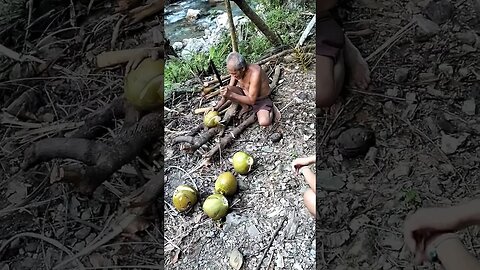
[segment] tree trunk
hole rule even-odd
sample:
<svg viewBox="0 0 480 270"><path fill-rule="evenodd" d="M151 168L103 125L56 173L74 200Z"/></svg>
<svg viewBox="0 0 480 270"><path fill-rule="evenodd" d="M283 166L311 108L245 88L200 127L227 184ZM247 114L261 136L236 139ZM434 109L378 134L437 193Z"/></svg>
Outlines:
<svg viewBox="0 0 480 270"><path fill-rule="evenodd" d="M238 44L235 26L234 23L232 13L230 2L230 0L224 0L225 2L227 12L228 16L230 32L232 43L232 48L233 52L238 52Z"/></svg>
<svg viewBox="0 0 480 270"><path fill-rule="evenodd" d="M261 18L256 14L244 0L233 0L237 5L244 13L256 26L267 38L274 46L279 46L283 43L279 36L275 33L271 31Z"/></svg>

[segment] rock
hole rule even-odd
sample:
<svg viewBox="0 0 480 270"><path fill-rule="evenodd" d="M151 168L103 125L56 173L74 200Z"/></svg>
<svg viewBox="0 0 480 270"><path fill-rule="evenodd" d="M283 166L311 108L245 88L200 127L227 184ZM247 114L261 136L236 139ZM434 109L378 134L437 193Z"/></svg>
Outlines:
<svg viewBox="0 0 480 270"><path fill-rule="evenodd" d="M251 237L256 239L261 236L259 231L253 223L252 225L251 225L247 227L247 231L250 236Z"/></svg>
<svg viewBox="0 0 480 270"><path fill-rule="evenodd" d="M442 191L439 185L439 181L437 177L431 177L429 181L429 188L432 193L438 196L442 194Z"/></svg>
<svg viewBox="0 0 480 270"><path fill-rule="evenodd" d="M85 242L83 241L79 241L81 242L77 242L73 247L72 250L77 251L77 252L81 250L85 247Z"/></svg>
<svg viewBox="0 0 480 270"><path fill-rule="evenodd" d="M193 9L189 9L187 10L186 19L189 20L193 20L197 19L198 15L200 14L200 10Z"/></svg>
<svg viewBox="0 0 480 270"><path fill-rule="evenodd" d="M476 48L473 47L469 45L464 44L461 48L462 50L463 51L467 53L476 52Z"/></svg>
<svg viewBox="0 0 480 270"><path fill-rule="evenodd" d="M462 78L465 77L469 76L470 72L468 68L460 68L458 71L458 73Z"/></svg>
<svg viewBox="0 0 480 270"><path fill-rule="evenodd" d="M184 42L186 44L184 48L181 53L182 58L186 58L185 59L189 58L193 55L200 52L205 52L208 50L206 44L206 43L203 39L199 38L193 38L189 39L185 39Z"/></svg>
<svg viewBox="0 0 480 270"><path fill-rule="evenodd" d="M85 227L81 229L76 232L75 233L75 237L79 240L83 240L90 234L91 230L91 228L89 227Z"/></svg>
<svg viewBox="0 0 480 270"><path fill-rule="evenodd" d="M436 74L430 73L420 73L419 76L419 80L422 81L428 81L437 79L438 78L434 75Z"/></svg>
<svg viewBox="0 0 480 270"><path fill-rule="evenodd" d="M388 173L387 177L392 180L394 180L398 178L407 176L410 174L411 170L411 166L407 163L399 163L393 170Z"/></svg>
<svg viewBox="0 0 480 270"><path fill-rule="evenodd" d="M354 234L364 225L370 222L371 221L369 217L364 214L361 215L356 217L350 222L350 228Z"/></svg>
<svg viewBox="0 0 480 270"><path fill-rule="evenodd" d="M180 51L184 46L182 42L175 42L172 44L172 48L176 51Z"/></svg>
<svg viewBox="0 0 480 270"><path fill-rule="evenodd" d="M406 95L406 101L408 104L412 104L416 103L417 99L416 101L416 93L412 92L408 92Z"/></svg>
<svg viewBox="0 0 480 270"><path fill-rule="evenodd" d="M387 247L390 248L395 251L399 251L402 247L404 243L403 239L401 239L395 235L391 234L387 234L383 239L382 241L382 245Z"/></svg>
<svg viewBox="0 0 480 270"><path fill-rule="evenodd" d="M453 14L454 10L454 6L453 5L450 1L446 0L442 0L438 1L432 1L425 7L424 11L427 16L433 21L438 24L440 24L444 23L450 19Z"/></svg>
<svg viewBox="0 0 480 270"><path fill-rule="evenodd" d="M347 158L352 158L366 153L369 149L371 147L375 145L375 138L374 134L372 130L367 128L357 127L359 128L352 128L348 129L340 134L336 141L336 144L341 155Z"/></svg>
<svg viewBox="0 0 480 270"><path fill-rule="evenodd" d="M345 177L339 176L333 176L331 171L329 170L319 170L321 171L317 171L317 176L319 180L319 184L321 188L327 191L337 191L341 189L345 186Z"/></svg>
<svg viewBox="0 0 480 270"><path fill-rule="evenodd" d="M347 230L341 230L343 231L331 233L326 235L324 244L325 244L326 247L332 248L336 248L341 246L345 243L350 239L350 232Z"/></svg>
<svg viewBox="0 0 480 270"><path fill-rule="evenodd" d="M450 76L453 75L454 72L453 67L447 64L440 64L438 68L440 72L444 73L445 74Z"/></svg>
<svg viewBox="0 0 480 270"><path fill-rule="evenodd" d="M398 89L396 88L389 88L391 89L387 89L386 94L386 95L394 97L397 97L398 95Z"/></svg>
<svg viewBox="0 0 480 270"><path fill-rule="evenodd" d="M373 161L373 163L376 159L378 153L378 149L375 147L370 147L370 148L365 157L365 160Z"/></svg>
<svg viewBox="0 0 480 270"><path fill-rule="evenodd" d="M468 45L472 45L475 44L477 38L475 32L471 31L466 32L458 33L455 35L458 40L463 43Z"/></svg>
<svg viewBox="0 0 480 270"><path fill-rule="evenodd" d="M432 21L427 19L420 15L415 15L414 18L416 20L417 24L417 29L416 33L417 37L418 38L423 41L428 39L434 36L440 31L440 27L436 23Z"/></svg>
<svg viewBox="0 0 480 270"><path fill-rule="evenodd" d="M395 75L395 80L397 83L401 83L405 82L408 78L408 77L410 70L409 68L400 68L396 70Z"/></svg>
<svg viewBox="0 0 480 270"><path fill-rule="evenodd" d="M282 138L284 136L280 133L276 133L278 132L271 134L270 136L270 140L275 143L279 142Z"/></svg>
<svg viewBox="0 0 480 270"><path fill-rule="evenodd" d="M476 106L475 99L471 99L464 101L462 108L462 111L468 115L472 116L475 115L476 111Z"/></svg>
<svg viewBox="0 0 480 270"><path fill-rule="evenodd" d="M463 144L463 142L467 139L468 135L464 134L457 138L454 137L446 134L443 134L441 140L441 150L446 154L452 154L456 152L459 146Z"/></svg>
<svg viewBox="0 0 480 270"><path fill-rule="evenodd" d="M430 95L437 97L443 98L445 95L443 91L435 89L431 87L427 88L427 93Z"/></svg>

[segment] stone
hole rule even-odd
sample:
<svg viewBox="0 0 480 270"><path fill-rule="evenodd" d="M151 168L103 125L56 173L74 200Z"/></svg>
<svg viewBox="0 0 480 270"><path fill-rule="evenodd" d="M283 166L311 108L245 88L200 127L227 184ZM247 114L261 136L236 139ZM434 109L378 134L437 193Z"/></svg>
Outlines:
<svg viewBox="0 0 480 270"><path fill-rule="evenodd" d="M434 75L436 74L431 73L427 72L429 73L420 73L419 76L419 80L422 81L428 81L437 79L438 78Z"/></svg>
<svg viewBox="0 0 480 270"><path fill-rule="evenodd" d="M460 42L468 45L472 45L475 44L477 38L475 33L473 31L470 31L466 32L456 33L456 37Z"/></svg>
<svg viewBox="0 0 480 270"><path fill-rule="evenodd" d="M476 106L475 99L470 99L465 101L464 102L462 107L462 111L468 115L472 116L476 114Z"/></svg>
<svg viewBox="0 0 480 270"><path fill-rule="evenodd" d="M406 95L406 101L408 104L412 104L416 103L417 99L416 98L416 93L414 92L407 92Z"/></svg>
<svg viewBox="0 0 480 270"><path fill-rule="evenodd" d="M427 19L420 15L415 15L414 18L416 21L418 27L416 33L417 37L421 40L427 40L440 32L440 27L436 23L432 21Z"/></svg>
<svg viewBox="0 0 480 270"><path fill-rule="evenodd" d="M470 72L468 68L461 68L458 70L458 74L462 77L466 77L469 76Z"/></svg>
<svg viewBox="0 0 480 270"><path fill-rule="evenodd" d="M256 226L253 224L247 227L247 231L250 236L251 237L256 239L256 238L260 237L260 233Z"/></svg>
<svg viewBox="0 0 480 270"><path fill-rule="evenodd" d="M75 232L75 237L79 240L83 240L90 234L91 230L91 228L89 227L85 227Z"/></svg>
<svg viewBox="0 0 480 270"><path fill-rule="evenodd" d="M401 177L405 177L409 175L411 171L411 167L409 164L405 163L400 163L392 170L388 173L387 177L392 180L393 180L397 179Z"/></svg>
<svg viewBox="0 0 480 270"><path fill-rule="evenodd" d="M180 51L184 46L185 45L181 42L175 42L172 44L172 48L176 51Z"/></svg>
<svg viewBox="0 0 480 270"><path fill-rule="evenodd" d="M441 150L446 154L452 154L456 152L459 146L463 144L463 142L469 137L465 134L461 135L457 138L446 134L443 134L441 140Z"/></svg>
<svg viewBox="0 0 480 270"><path fill-rule="evenodd" d="M431 177L429 181L429 188L432 193L438 196L442 194L442 191L440 187L438 177Z"/></svg>
<svg viewBox="0 0 480 270"><path fill-rule="evenodd" d="M197 19L200 13L200 10L192 9L188 9L186 15L187 20L193 20Z"/></svg>
<svg viewBox="0 0 480 270"><path fill-rule="evenodd" d="M454 7L452 3L448 0L441 0L439 1L431 1L427 5L424 10L425 14L433 21L438 24L440 24L444 23L449 20L452 16L454 12Z"/></svg>
<svg viewBox="0 0 480 270"><path fill-rule="evenodd" d="M389 88L391 89L387 89L386 94L386 95L394 97L397 97L398 96L398 92L399 92L397 88Z"/></svg>
<svg viewBox="0 0 480 270"><path fill-rule="evenodd" d="M440 72L444 73L445 74L450 76L453 75L454 71L452 66L447 64L440 64L438 68Z"/></svg>
<svg viewBox="0 0 480 270"><path fill-rule="evenodd" d="M270 140L275 143L279 142L282 138L284 136L280 133L276 132L270 135Z"/></svg>
<svg viewBox="0 0 480 270"><path fill-rule="evenodd" d="M341 189L345 186L345 179L344 175L343 177L339 175L335 176L333 176L331 171L329 170L319 170L321 171L317 171L317 176L319 180L319 184L322 189L328 191L337 191Z"/></svg>
<svg viewBox="0 0 480 270"><path fill-rule="evenodd" d="M476 52L476 48L473 47L469 45L464 44L461 48L463 52L467 53Z"/></svg>
<svg viewBox="0 0 480 270"><path fill-rule="evenodd" d="M408 78L408 77L410 70L409 68L398 68L395 73L395 80L397 83L401 83L405 82Z"/></svg>

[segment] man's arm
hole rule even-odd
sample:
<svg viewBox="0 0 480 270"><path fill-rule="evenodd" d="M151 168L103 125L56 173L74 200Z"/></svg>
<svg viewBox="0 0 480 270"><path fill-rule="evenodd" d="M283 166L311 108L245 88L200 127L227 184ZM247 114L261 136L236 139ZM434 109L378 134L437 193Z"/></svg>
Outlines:
<svg viewBox="0 0 480 270"><path fill-rule="evenodd" d="M248 95L244 96L245 95L240 95L236 93L231 92L229 95L229 98L234 101L240 103L250 105L254 105L255 103L261 88L261 72L259 71L252 74L250 80L250 85L248 91Z"/></svg>
<svg viewBox="0 0 480 270"><path fill-rule="evenodd" d="M455 215L457 219L459 224L457 229L462 229L472 225L480 225L480 199L476 199L464 204L462 204L452 207L451 210L452 215Z"/></svg>

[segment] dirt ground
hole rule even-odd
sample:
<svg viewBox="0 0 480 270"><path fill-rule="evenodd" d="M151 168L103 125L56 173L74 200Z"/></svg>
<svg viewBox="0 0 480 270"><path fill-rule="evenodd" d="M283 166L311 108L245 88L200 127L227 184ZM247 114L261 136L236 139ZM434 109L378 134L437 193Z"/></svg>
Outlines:
<svg viewBox="0 0 480 270"><path fill-rule="evenodd" d="M202 158L199 154L188 154L171 144L173 138L201 123L203 115L192 115L192 108L198 108L200 99L198 95L188 96L183 95L172 99L172 108L176 109L165 114L166 127L165 172L165 266L169 269L233 269L229 266L229 253L236 248L242 255L244 262L243 270L256 268L274 231L280 226L280 230L263 261L262 269L313 269L315 264L315 241L314 220L303 205L303 192L307 186L303 178L294 176L289 164L295 157L313 155L315 150L315 131L314 127L315 107L315 79L313 70L303 71L296 69L294 65L285 65L281 80L273 96L273 101L283 113L279 125L270 130L264 130L256 123L250 127L226 149L221 152L210 166L199 168ZM250 153L256 161L253 171L245 176L237 176L239 183L239 191L230 200L230 211L225 220L218 223L213 221L204 214L201 207L206 197L212 193L216 177L223 171L234 171L229 160L235 152L241 150ZM190 213L179 213L171 207L171 199L174 189L180 184L197 185L201 198ZM273 132L280 132L284 137L277 143L270 142L269 135Z"/></svg>
<svg viewBox="0 0 480 270"><path fill-rule="evenodd" d="M475 13L474 1L453 1L453 8L434 6L426 7L429 1L376 1L364 0L354 4L352 9L341 13L348 16L344 22L347 32L370 28L373 33L362 37L352 37L353 43L358 46L363 55L367 57L405 26L407 30L393 43L388 43L386 47L368 61L372 71L372 83L369 94L355 92L345 93L342 113L334 123L334 116L318 118L317 141L327 137L326 144L316 146L322 161L317 166L317 177L321 178L318 194L320 217L317 224L317 269L434 269L433 266L414 268L411 256L403 242L402 227L408 213L422 206L451 205L478 196L480 118L478 116L478 99L480 95L480 38L480 13ZM376 136L376 147L364 158L343 159L335 145L335 139L343 129L355 126L364 126L372 129ZM462 232L464 243L478 257L480 244L478 228L471 228ZM408 25L415 14L424 14L424 18L432 18L436 26L421 19L419 24ZM332 132L326 133L330 125Z"/></svg>
<svg viewBox="0 0 480 270"><path fill-rule="evenodd" d="M12 57L0 56L0 158L0 269L51 269L63 260L90 248L90 252L79 258L84 267L94 268L127 266L131 269L142 269L145 265L158 270L163 268L163 252L162 231L158 215L148 214L148 228L128 237L119 236L92 249L92 244L113 230L115 220L124 210L120 201L143 184L136 174L132 164L128 164L102 184L89 199L78 195L69 184L50 184L51 173L56 165L72 164L72 160L55 160L43 163L27 171L22 171L21 167L24 157L23 151L33 143L45 138L62 137L81 126L87 115L108 105L114 98L123 94L125 64L98 70L95 63L95 57L105 51L152 46L152 29L163 26L161 16L154 16L132 25L120 25L116 42L111 46L114 29L122 16L114 11L117 1L41 1L29 1L34 3L31 14L24 4L18 5L19 9L2 15L0 34L1 44L9 49L27 56L33 56L47 63L40 66L37 60L20 63ZM30 114L16 117L7 113L7 107L27 90L36 90L36 105L25 108ZM119 120L98 141L105 142L112 140L122 126L123 120ZM147 164L140 160L142 169L162 173L154 164ZM82 269L74 261L60 269Z"/></svg>

